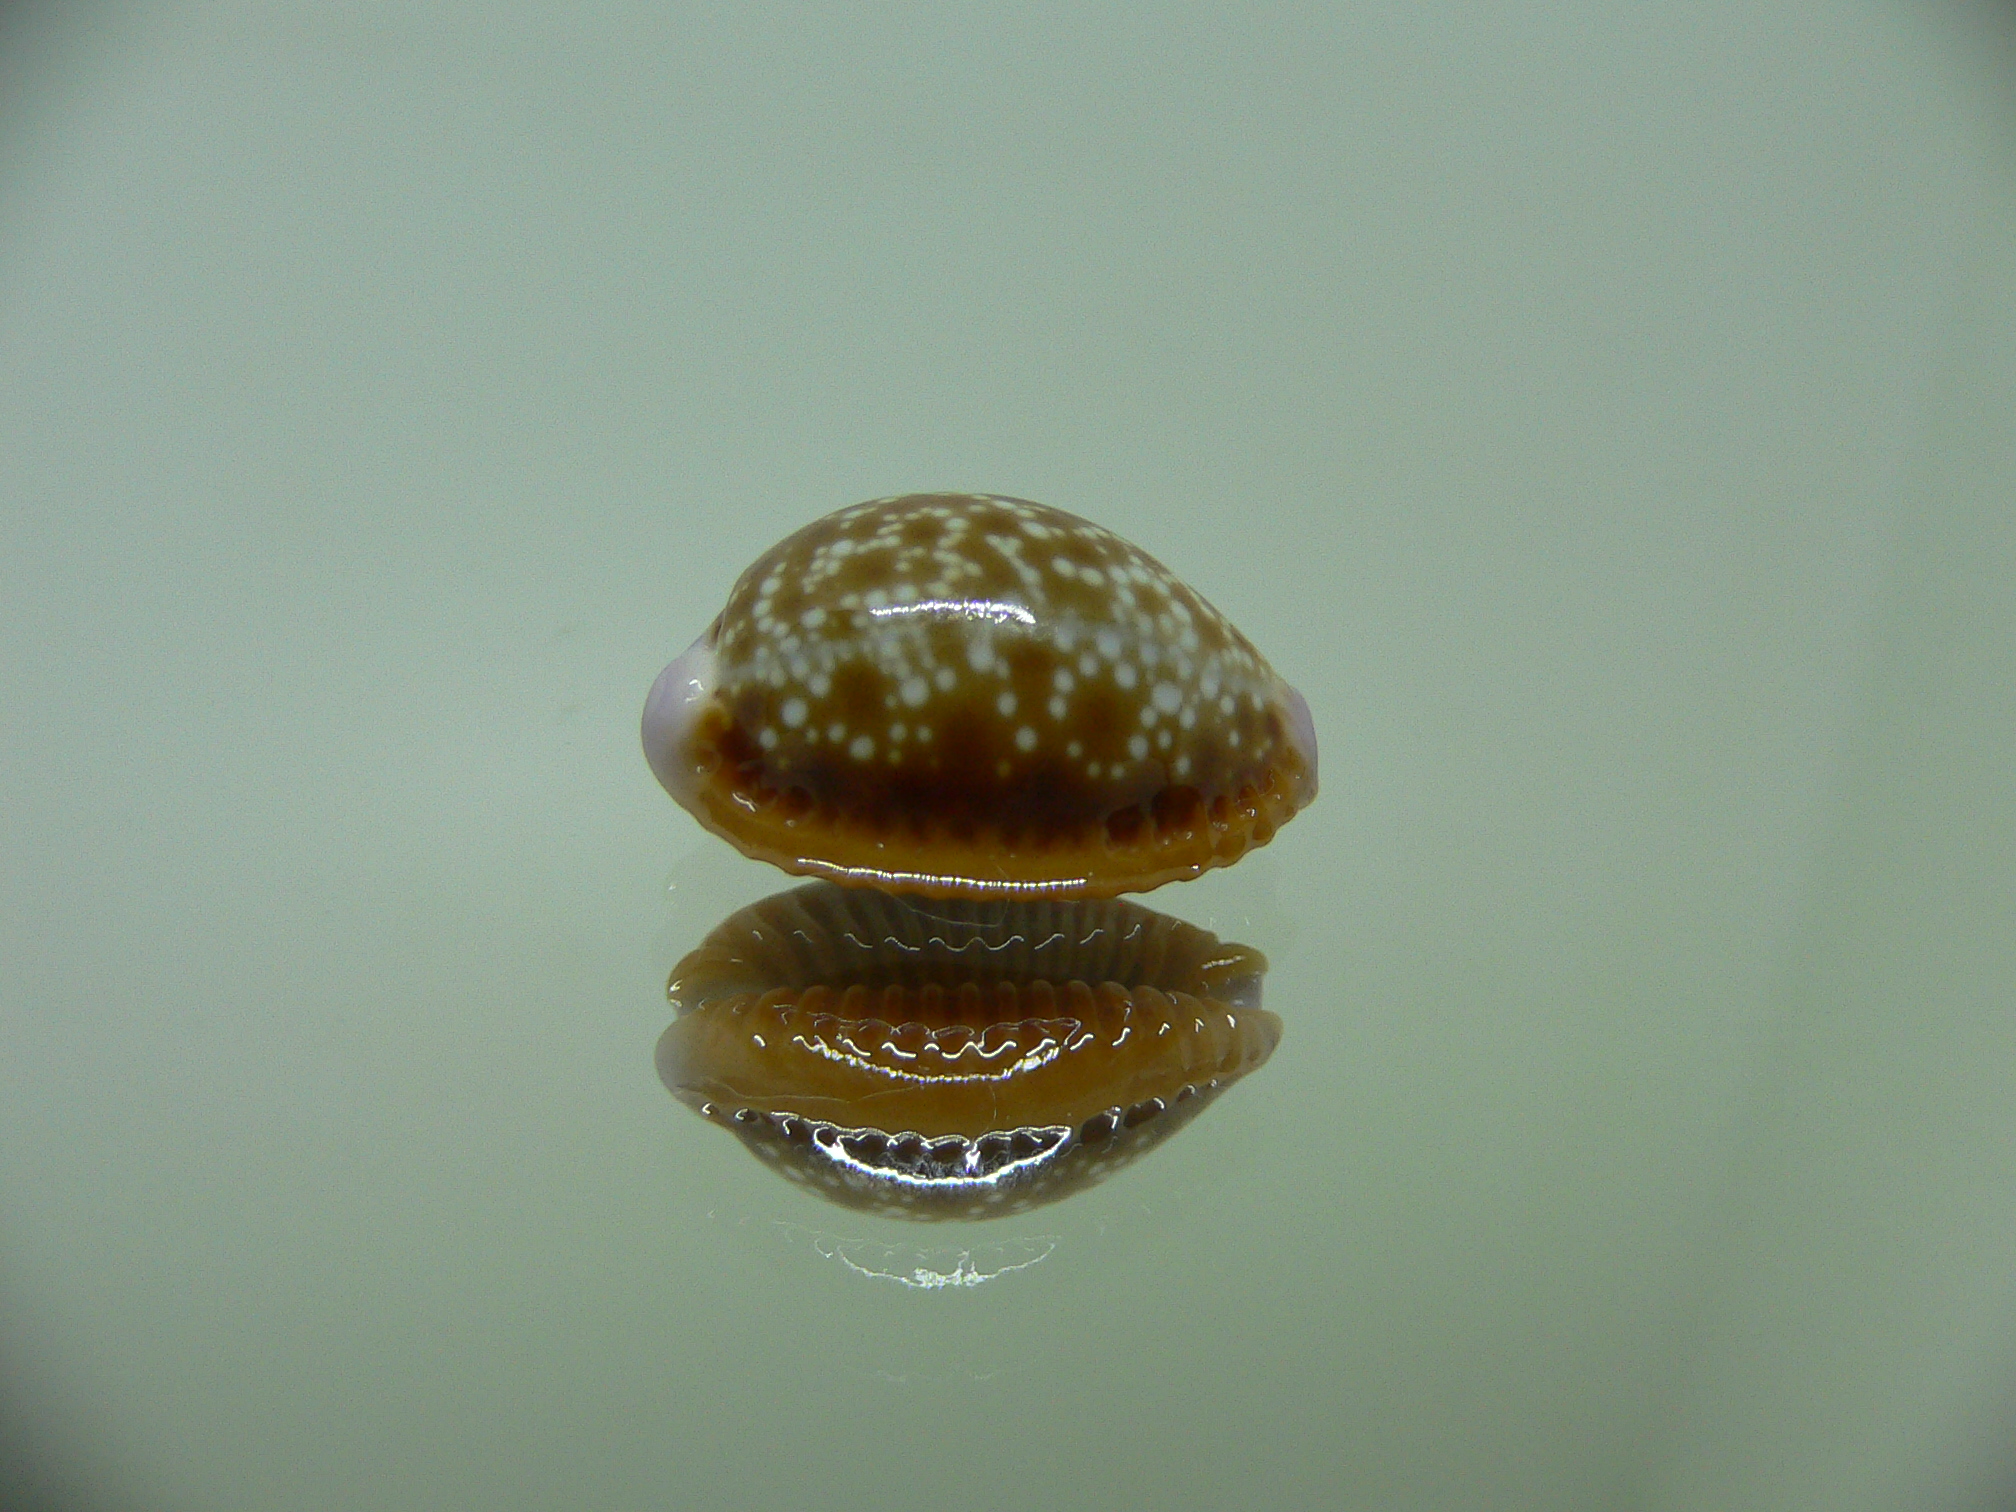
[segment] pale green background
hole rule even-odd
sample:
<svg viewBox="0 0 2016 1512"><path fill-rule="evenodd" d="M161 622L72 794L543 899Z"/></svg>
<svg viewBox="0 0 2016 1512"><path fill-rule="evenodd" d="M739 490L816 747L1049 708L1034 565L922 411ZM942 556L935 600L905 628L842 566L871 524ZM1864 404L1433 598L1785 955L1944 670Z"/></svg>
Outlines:
<svg viewBox="0 0 2016 1512"><path fill-rule="evenodd" d="M108 1509L758 1508L1981 1509L2016 1493L2016 70L1998 14L1897 4L1396 4L1286 7L255 5L43 9L0 30L0 1324L13 1473ZM1307 694L1325 744L1320 804L1235 871L1148 900L1269 951L1283 1050L1187 1133L1102 1188L1021 1220L928 1232L850 1215L789 1188L663 1093L650 1066L666 968L722 915L782 881L705 837L651 782L634 733L644 691L760 549L854 499L924 487L1010 491L1086 514L1142 544L1216 601ZM988 1282L920 1291L889 1279L913 1267Z"/></svg>

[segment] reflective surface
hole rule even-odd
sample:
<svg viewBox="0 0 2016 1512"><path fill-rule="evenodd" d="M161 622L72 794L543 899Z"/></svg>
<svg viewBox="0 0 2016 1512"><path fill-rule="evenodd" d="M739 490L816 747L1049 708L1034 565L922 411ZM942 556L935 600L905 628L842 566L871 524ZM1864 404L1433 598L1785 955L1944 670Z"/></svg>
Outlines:
<svg viewBox="0 0 2016 1512"><path fill-rule="evenodd" d="M2010 869L2016 850L2016 218L2006 55L1972 12L1767 2L1726 5L846 9L157 6L0 24L0 1429L92 1504L139 1508L1124 1507L1979 1509L2004 1503L2016 1375L2016 986ZM639 697L762 550L846 501L927 489L999 490L1096 518L1201 588L1307 698L1324 739L1322 799L1239 865L1149 895L1158 910L1265 951L1282 1051L1150 1156L1066 1201L988 1224L907 1224L796 1191L668 1096L652 1067L671 968L723 918L784 884L697 829L638 758Z"/></svg>
<svg viewBox="0 0 2016 1512"><path fill-rule="evenodd" d="M657 1044L658 1073L674 1096L733 1129L756 1155L836 1202L898 1217L984 1219L1028 1211L1100 1180L1185 1126L1229 1085L1266 1062L1281 1037L1280 1019L1260 1006L1264 957L1176 920L1121 901L932 901L814 883L737 911L674 969L667 993L677 1017Z"/></svg>

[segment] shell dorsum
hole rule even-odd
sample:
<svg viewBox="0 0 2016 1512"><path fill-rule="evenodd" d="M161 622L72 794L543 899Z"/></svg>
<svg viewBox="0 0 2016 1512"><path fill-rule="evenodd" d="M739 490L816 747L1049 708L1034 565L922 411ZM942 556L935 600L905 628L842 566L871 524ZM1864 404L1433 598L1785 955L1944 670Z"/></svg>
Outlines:
<svg viewBox="0 0 2016 1512"><path fill-rule="evenodd" d="M853 506L814 522L767 551L738 580L717 620L659 677L645 709L643 743L659 781L709 828L754 857L839 882L946 895L1041 893L1104 896L1194 876L1263 843L1316 793L1316 741L1307 705L1217 610L1147 554L1097 525L1043 505L995 496L912 495Z"/></svg>
<svg viewBox="0 0 2016 1512"><path fill-rule="evenodd" d="M677 1015L657 1045L659 1075L673 1095L731 1129L768 1164L837 1202L910 1218L983 1218L1025 1210L1076 1191L1153 1148L1272 1054L1281 1021L1258 1005L1266 961L1257 952L1122 900L945 900L930 904L814 882L735 913L675 969L667 991Z"/></svg>

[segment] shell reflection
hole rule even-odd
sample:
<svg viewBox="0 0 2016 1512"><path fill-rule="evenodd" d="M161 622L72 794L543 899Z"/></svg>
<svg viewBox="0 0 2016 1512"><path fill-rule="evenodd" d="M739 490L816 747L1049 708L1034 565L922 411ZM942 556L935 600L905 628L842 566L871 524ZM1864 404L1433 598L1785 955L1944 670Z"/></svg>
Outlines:
<svg viewBox="0 0 2016 1512"><path fill-rule="evenodd" d="M1280 1020L1259 1006L1264 957L1184 923L1119 900L918 901L817 883L775 895L732 915L675 968L667 991L677 1017L658 1042L657 1069L672 1094L735 1131L757 1155L836 1202L913 1218L981 1218L1026 1210L1091 1184L1176 1131L1232 1082L1265 1062L1280 1037Z"/></svg>

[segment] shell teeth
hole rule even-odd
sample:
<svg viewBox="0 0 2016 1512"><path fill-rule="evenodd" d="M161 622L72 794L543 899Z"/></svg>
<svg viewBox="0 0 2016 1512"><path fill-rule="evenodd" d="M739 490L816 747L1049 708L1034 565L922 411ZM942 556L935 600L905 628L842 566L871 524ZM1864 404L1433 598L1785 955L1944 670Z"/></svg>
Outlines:
<svg viewBox="0 0 2016 1512"><path fill-rule="evenodd" d="M669 1091L693 1107L714 1108L766 1163L840 1203L921 1218L981 1218L1057 1199L1100 1179L1188 1123L1217 1088L1263 1065L1279 1040L1280 1020L1256 1005L1265 964L1257 953L1128 902L1083 900L906 902L895 897L816 883L773 896L731 915L673 971L685 1008L659 1039L658 1073ZM1255 1005L1236 1008L1217 999L1221 980L1250 991ZM1040 1005L1047 1016L1007 1018Z"/></svg>

